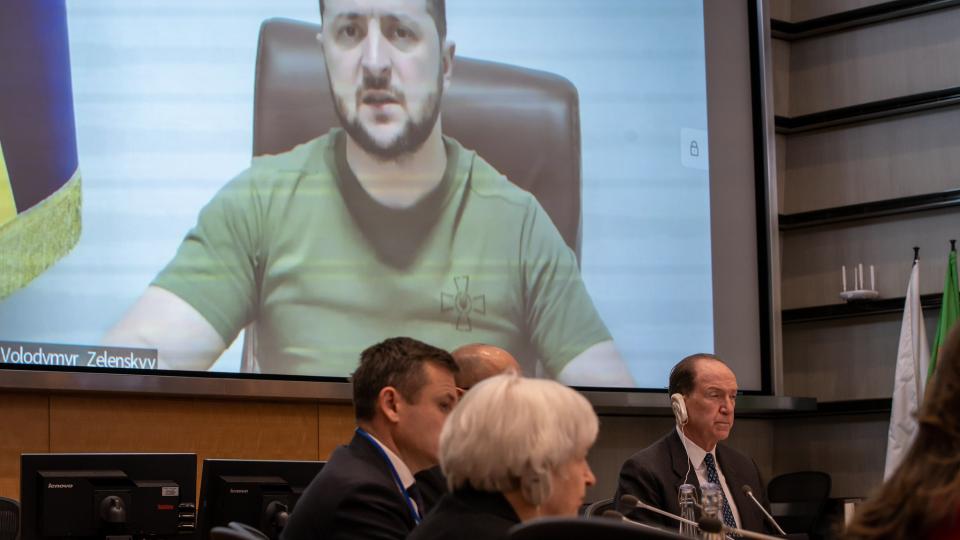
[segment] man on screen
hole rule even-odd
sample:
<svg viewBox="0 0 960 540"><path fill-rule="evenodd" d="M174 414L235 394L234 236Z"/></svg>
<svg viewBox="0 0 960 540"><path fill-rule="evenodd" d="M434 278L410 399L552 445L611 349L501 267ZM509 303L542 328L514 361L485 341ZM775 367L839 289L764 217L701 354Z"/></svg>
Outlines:
<svg viewBox="0 0 960 540"><path fill-rule="evenodd" d="M455 47L447 38L444 0L324 0L320 3L323 26L318 39L324 55L335 108L342 127L283 154L256 158L250 168L232 181L205 208L175 257L107 337L108 343L157 347L163 366L178 369L206 369L249 322L257 328L252 345L261 372L341 376L353 370L359 349L386 336L403 333L449 348L467 340L492 343L519 354L529 373L532 360L539 359L549 374L574 385L629 386L634 383L583 285L575 257L534 197L513 185L476 154L441 133L440 101L451 80Z"/></svg>

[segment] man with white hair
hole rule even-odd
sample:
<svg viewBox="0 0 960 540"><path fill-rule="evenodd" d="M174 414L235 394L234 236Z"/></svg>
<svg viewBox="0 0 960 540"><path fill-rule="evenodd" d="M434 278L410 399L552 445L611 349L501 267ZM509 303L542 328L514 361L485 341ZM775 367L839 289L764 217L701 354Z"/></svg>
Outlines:
<svg viewBox="0 0 960 540"><path fill-rule="evenodd" d="M440 437L440 462L452 490L410 536L408 540L433 540L462 539L469 530L469 537L478 540L505 538L507 530L515 524L542 516L575 516L583 500L587 486L595 484L595 478L587 462L587 454L598 434L598 420L589 402L575 390L553 381L520 377L515 374L502 374L483 381L467 393L445 424Z"/></svg>

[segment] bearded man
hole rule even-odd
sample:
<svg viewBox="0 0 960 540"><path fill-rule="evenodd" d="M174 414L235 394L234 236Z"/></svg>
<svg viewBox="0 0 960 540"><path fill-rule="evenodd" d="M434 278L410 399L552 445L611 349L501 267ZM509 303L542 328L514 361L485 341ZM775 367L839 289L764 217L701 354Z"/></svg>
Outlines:
<svg viewBox="0 0 960 540"><path fill-rule="evenodd" d="M282 154L255 158L251 167L232 181L205 207L174 258L105 339L108 344L157 348L162 368L206 370L246 325L256 322L255 355L262 373L341 377L354 370L359 350L390 335L406 334L449 350L466 341L494 344L508 350L530 351L551 377L582 386L633 386L633 381L584 287L574 255L534 196L518 188L475 153L442 134L440 103L453 74L455 45L447 39L444 0L321 0L322 30L317 39L324 56L334 106L342 126ZM531 359L520 358L528 374Z"/></svg>

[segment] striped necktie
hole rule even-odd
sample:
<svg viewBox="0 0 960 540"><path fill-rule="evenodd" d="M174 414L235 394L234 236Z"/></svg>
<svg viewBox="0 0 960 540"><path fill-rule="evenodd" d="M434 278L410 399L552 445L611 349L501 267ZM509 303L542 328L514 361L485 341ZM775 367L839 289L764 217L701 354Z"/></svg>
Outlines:
<svg viewBox="0 0 960 540"><path fill-rule="evenodd" d="M707 453L704 459L707 470L707 478L709 482L714 483L721 487L722 503L722 516L725 525L732 528L736 528L736 523L720 481L715 462L714 457L711 453Z"/></svg>

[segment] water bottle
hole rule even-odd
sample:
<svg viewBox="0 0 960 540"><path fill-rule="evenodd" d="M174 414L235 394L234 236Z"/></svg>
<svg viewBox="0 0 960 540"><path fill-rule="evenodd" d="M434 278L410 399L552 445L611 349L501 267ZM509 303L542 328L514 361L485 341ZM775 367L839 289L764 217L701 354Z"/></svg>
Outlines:
<svg viewBox="0 0 960 540"><path fill-rule="evenodd" d="M684 518L696 522L695 500L696 495L694 486L690 484L684 484L679 487L679 497L680 515ZM691 538L700 538L697 526L681 522L679 529L679 534L684 537Z"/></svg>
<svg viewBox="0 0 960 540"><path fill-rule="evenodd" d="M722 520L720 514L722 506L723 496L721 487L717 484L713 483L704 483L701 487L701 505L704 518L709 518L716 523L722 524ZM705 531L701 531L701 538L705 540L723 540L724 536L722 532L718 531L714 532Z"/></svg>

